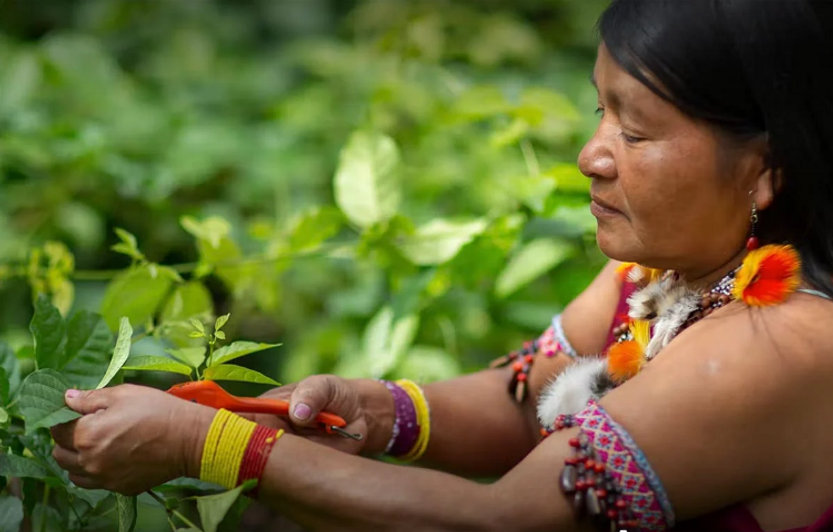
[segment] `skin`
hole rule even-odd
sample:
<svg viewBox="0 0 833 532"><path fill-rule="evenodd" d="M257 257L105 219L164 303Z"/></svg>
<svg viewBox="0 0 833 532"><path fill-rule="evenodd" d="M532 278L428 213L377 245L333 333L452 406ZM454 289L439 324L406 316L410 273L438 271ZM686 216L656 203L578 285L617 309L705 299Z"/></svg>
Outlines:
<svg viewBox="0 0 833 532"><path fill-rule="evenodd" d="M736 503L745 503L766 530L788 529L813 522L833 500L833 465L826 459L833 437L818 430L819 420L833 417L833 359L825 355L832 347L824 324L833 318L833 305L811 296L797 293L781 306L751 309L733 302L680 334L647 369L606 396L600 403L631 433L661 479L681 521ZM312 530L543 530L582 530L557 484L573 431L558 432L537 445L534 400L543 385L569 363L562 357L536 361L531 379L533 399L517 406L506 391L508 370L487 371L424 387L432 411L432 438L422 468L407 468L366 459L382 450L391 433L394 403L380 383L320 375L270 393L316 412L323 408L345 417L349 429L368 435L363 444L311 435L305 421L293 415L290 433L277 442L261 482L260 500ZM597 132L582 151L578 166L591 179L600 248L611 258L678 270L692 286L706 285L740 264L753 200L762 211L771 203L778 178L766 167L766 148L755 142L728 150L720 133L684 115L621 70L601 46L594 72L603 114ZM149 389L126 385L104 390L68 394L67 404L84 417L53 429L56 460L79 486L136 493L178 476L198 477L202 446L215 411ZM564 313L565 329L580 353L593 353L602 349L618 296L614 260ZM501 476L491 484L477 483L435 468L470 476ZM258 415L256 421L276 427L282 420Z"/></svg>

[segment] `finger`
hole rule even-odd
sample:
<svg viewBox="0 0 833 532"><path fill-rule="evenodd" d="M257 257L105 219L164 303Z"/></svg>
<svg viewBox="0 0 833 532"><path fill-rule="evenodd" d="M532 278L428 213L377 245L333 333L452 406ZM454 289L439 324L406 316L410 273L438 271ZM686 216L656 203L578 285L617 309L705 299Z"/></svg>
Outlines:
<svg viewBox="0 0 833 532"><path fill-rule="evenodd" d="M65 397L66 403L69 408L83 415L91 414L107 408L114 401L115 388L110 389L106 389L83 391L73 389L67 390Z"/></svg>
<svg viewBox="0 0 833 532"><path fill-rule="evenodd" d="M58 465L63 469L71 473L83 475L85 472L80 463L80 457L79 453L65 448L57 444L53 449L52 455Z"/></svg>
<svg viewBox="0 0 833 532"><path fill-rule="evenodd" d="M259 396L263 398L278 399L289 399L294 391L297 387L297 383L294 383L271 389Z"/></svg>
<svg viewBox="0 0 833 532"><path fill-rule="evenodd" d="M78 487L86 489L99 489L104 487L103 482L94 479L86 476L82 474L78 474L70 473L69 476L70 481Z"/></svg>
<svg viewBox="0 0 833 532"><path fill-rule="evenodd" d="M331 404L336 393L335 379L326 375L317 375L308 378L298 383L290 398L290 418L292 422L301 426L312 426L316 424L314 420L318 413L325 409Z"/></svg>
<svg viewBox="0 0 833 532"><path fill-rule="evenodd" d="M77 423L77 420L54 426L51 429L51 434L57 445L65 448L69 450L75 451L76 449L74 441L74 436Z"/></svg>

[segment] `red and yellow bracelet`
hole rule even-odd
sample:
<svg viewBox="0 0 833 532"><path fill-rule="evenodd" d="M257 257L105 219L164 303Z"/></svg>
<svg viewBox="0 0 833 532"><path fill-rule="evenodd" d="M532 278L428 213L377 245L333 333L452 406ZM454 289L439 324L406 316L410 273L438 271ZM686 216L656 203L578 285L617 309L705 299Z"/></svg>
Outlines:
<svg viewBox="0 0 833 532"><path fill-rule="evenodd" d="M223 409L217 412L206 436L201 463L200 480L220 485L226 488L231 489L251 479L260 480L273 446L285 431L266 428Z"/></svg>

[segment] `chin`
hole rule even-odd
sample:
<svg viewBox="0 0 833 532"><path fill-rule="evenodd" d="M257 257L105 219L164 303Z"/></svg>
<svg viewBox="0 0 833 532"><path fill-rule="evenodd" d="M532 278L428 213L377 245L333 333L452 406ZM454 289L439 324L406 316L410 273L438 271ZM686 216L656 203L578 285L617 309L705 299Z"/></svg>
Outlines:
<svg viewBox="0 0 833 532"><path fill-rule="evenodd" d="M596 242L601 252L608 258L622 262L629 262L642 263L643 255L637 251L638 247L633 244L633 239L627 235L623 235L616 232L605 230L600 223L596 235Z"/></svg>

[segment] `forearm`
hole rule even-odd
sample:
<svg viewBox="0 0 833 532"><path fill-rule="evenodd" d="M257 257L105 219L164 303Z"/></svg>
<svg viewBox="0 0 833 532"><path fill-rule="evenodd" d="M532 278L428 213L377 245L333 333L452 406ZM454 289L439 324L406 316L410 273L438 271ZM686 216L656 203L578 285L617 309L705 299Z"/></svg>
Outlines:
<svg viewBox="0 0 833 532"><path fill-rule="evenodd" d="M473 531L506 530L495 526L500 521L501 501L496 500L494 488L433 470L392 465L346 454L288 435L280 439L271 455L261 482L259 500L311 531L453 531L460 530Z"/></svg>
<svg viewBox="0 0 833 532"><path fill-rule="evenodd" d="M420 464L470 477L496 477L505 473L520 461L533 447L538 439L539 426L536 417L535 406L539 389L570 361L564 357L542 359L534 368L530 378L531 389L530 397L522 404L516 403L506 389L511 375L509 368L498 370L487 370L446 381L429 384L423 387L431 412L431 436L427 450ZM378 455L383 451L390 438L394 421L394 409L392 395L381 383L368 380L355 380L350 383L362 397L363 407L370 420L368 443L365 454Z"/></svg>

